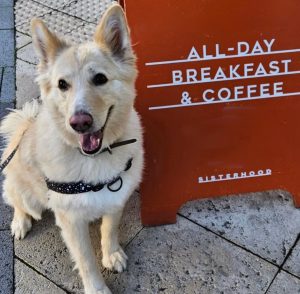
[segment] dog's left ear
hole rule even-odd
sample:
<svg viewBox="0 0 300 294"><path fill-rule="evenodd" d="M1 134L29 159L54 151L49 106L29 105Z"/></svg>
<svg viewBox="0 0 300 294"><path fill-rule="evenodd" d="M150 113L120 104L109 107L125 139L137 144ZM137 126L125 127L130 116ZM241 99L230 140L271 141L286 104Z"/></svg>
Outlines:
<svg viewBox="0 0 300 294"><path fill-rule="evenodd" d="M54 62L55 57L58 55L61 50L67 47L66 43L58 38L55 34L50 31L43 22L42 20L38 19L32 19L31 24L31 28L33 43L37 54L40 60L40 66L42 69L47 68L48 65Z"/></svg>
<svg viewBox="0 0 300 294"><path fill-rule="evenodd" d="M123 10L120 5L114 4L109 8L103 16L101 21L97 27L94 37L95 42L102 48L107 49L111 52L112 56L121 61L125 61L131 59L133 59L134 55L131 48L131 43L130 39L129 30L125 16Z"/></svg>

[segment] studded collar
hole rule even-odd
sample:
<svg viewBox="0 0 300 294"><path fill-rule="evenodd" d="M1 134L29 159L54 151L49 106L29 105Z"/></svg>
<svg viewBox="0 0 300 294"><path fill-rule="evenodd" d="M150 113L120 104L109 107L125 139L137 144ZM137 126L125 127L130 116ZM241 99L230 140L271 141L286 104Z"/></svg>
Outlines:
<svg viewBox="0 0 300 294"><path fill-rule="evenodd" d="M133 158L129 158L127 162L124 170L122 171L112 179L104 182L100 182L94 185L90 183L86 183L81 181L77 182L55 182L45 177L45 181L48 188L49 189L61 194L79 194L89 192L91 191L96 192L102 190L106 186L109 191L113 192L117 192L122 188L123 184L122 174L130 169L132 165ZM112 149L125 145L134 143L138 140L135 139L125 140L126 141L117 142L112 144L108 147L103 149L100 153L108 152L112 155ZM19 144L7 158L0 166L0 173L4 170L14 156L19 147Z"/></svg>
<svg viewBox="0 0 300 294"><path fill-rule="evenodd" d="M89 192L96 192L101 190L106 186L108 190L112 192L116 192L120 190L122 188L123 184L123 180L121 176L124 172L128 171L131 167L133 158L131 158L127 161L125 169L112 179L108 181L102 182L100 182L94 185L89 183L81 182L83 181L75 182L69 182L67 183L50 181L49 179L45 179L48 189L62 194L79 194Z"/></svg>

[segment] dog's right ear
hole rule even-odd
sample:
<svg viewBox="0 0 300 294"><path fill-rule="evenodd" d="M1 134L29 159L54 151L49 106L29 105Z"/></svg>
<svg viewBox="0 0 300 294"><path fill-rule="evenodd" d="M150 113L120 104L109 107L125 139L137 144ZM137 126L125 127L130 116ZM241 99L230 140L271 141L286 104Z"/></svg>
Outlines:
<svg viewBox="0 0 300 294"><path fill-rule="evenodd" d="M102 18L102 19L96 28L96 31L94 35L94 40L100 47L105 49L109 51L112 55L116 59L121 61L134 62L135 58L131 46L131 42L129 32L129 30L124 12L119 4L113 4L105 13Z"/></svg>
<svg viewBox="0 0 300 294"><path fill-rule="evenodd" d="M45 68L54 61L55 57L58 55L59 51L67 47L66 43L58 38L55 34L50 31L43 22L39 19L34 18L31 22L31 29L34 47L39 58L42 68Z"/></svg>

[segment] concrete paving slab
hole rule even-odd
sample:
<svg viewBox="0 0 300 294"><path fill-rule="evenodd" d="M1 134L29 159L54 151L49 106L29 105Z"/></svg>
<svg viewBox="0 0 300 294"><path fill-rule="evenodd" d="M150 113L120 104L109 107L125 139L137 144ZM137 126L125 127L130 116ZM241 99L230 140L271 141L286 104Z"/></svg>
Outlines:
<svg viewBox="0 0 300 294"><path fill-rule="evenodd" d="M300 280L297 278L283 271L281 271L276 278L269 289L266 294L295 294L300 293Z"/></svg>
<svg viewBox="0 0 300 294"><path fill-rule="evenodd" d="M73 2L78 1L76 0L36 0L36 2L37 2L44 5L49 7L52 8L61 10L64 7L68 5Z"/></svg>
<svg viewBox="0 0 300 294"><path fill-rule="evenodd" d="M24 33L28 33L29 31L29 26L30 20L34 17L40 17L54 10L34 1L30 0L17 0L15 6L15 25L17 30L22 32Z"/></svg>
<svg viewBox="0 0 300 294"><path fill-rule="evenodd" d="M53 283L27 266L23 263L16 259L15 264L15 294L39 293L46 294L62 294L66 292L59 288Z"/></svg>
<svg viewBox="0 0 300 294"><path fill-rule="evenodd" d="M295 241L299 232L300 224L300 210L295 208L292 200L288 193L280 191L272 191L274 192L252 193L241 196L235 196L219 198L215 198L211 200L206 200L190 202L183 206L180 213L188 218L226 238L279 265L283 262L284 258Z"/></svg>
<svg viewBox="0 0 300 294"><path fill-rule="evenodd" d="M28 44L32 41L31 37L20 32L16 31L16 50L17 50L24 46Z"/></svg>
<svg viewBox="0 0 300 294"><path fill-rule="evenodd" d="M10 230L10 226L12 218L12 215L13 211L11 207L4 203L2 196L0 196L0 230ZM2 185L2 180L1 182L1 187Z"/></svg>
<svg viewBox="0 0 300 294"><path fill-rule="evenodd" d="M144 293L183 293L187 294L194 293L205 293L209 294L226 293L264 293L268 287L277 270L275 266L256 257L242 249L235 247L228 242L187 220L179 217L177 224L151 228L144 228L138 236L127 246L126 251L129 258L128 270L121 274L106 273L107 283L114 294L129 294L137 292Z"/></svg>
<svg viewBox="0 0 300 294"><path fill-rule="evenodd" d="M84 25L86 23L85 22L76 18L63 13L59 11L55 11L41 17L41 18L47 25L51 30L57 33L61 36L65 36L64 35L69 33L73 30L75 30L79 27Z"/></svg>
<svg viewBox="0 0 300 294"><path fill-rule="evenodd" d="M22 59L20 60L26 61L29 63L31 63L37 65L39 61L35 53L35 51L32 43L29 43L29 44L23 47L17 51L17 58Z"/></svg>
<svg viewBox="0 0 300 294"><path fill-rule="evenodd" d="M0 67L13 66L14 66L15 62L14 51L14 31L12 30L0 30L0 44L5 44L5 46L0 46Z"/></svg>
<svg viewBox="0 0 300 294"><path fill-rule="evenodd" d="M14 0L1 0L0 3L0 7L4 7L8 6L12 7L14 4Z"/></svg>
<svg viewBox="0 0 300 294"><path fill-rule="evenodd" d="M136 235L143 227L141 222L140 213L140 196L138 192L134 192L133 194L128 201L124 209L123 215L120 227L120 243L124 246L126 246Z"/></svg>
<svg viewBox="0 0 300 294"><path fill-rule="evenodd" d="M87 23L82 26L72 31L66 35L67 38L71 40L71 42L78 43L82 43L87 41L91 41L93 40L93 36L95 32L97 24Z"/></svg>
<svg viewBox="0 0 300 294"><path fill-rule="evenodd" d="M54 216L48 211L41 221L36 222L31 230L24 240L19 241L15 241L15 254L27 263L52 281L57 285L73 293L83 293L83 287L77 271L73 271L74 264L72 263L67 249L60 235L60 230L54 223ZM135 193L126 207L122 221L121 232L121 243L126 244L140 231L141 227L139 216L138 196ZM93 244L96 252L99 268L101 268L101 254L99 230L99 223L95 223L90 228Z"/></svg>
<svg viewBox="0 0 300 294"><path fill-rule="evenodd" d="M4 175L0 174L0 185L1 189L0 200L0 230L10 230L10 225L12 218L12 210L9 206L5 204L2 195L2 186L3 176ZM0 118L2 118L10 111L7 109L11 108L10 109L14 108L14 104L12 103L0 103ZM3 137L0 137L0 154L2 154L2 150L4 146L4 142Z"/></svg>
<svg viewBox="0 0 300 294"><path fill-rule="evenodd" d="M12 103L6 103L2 102L4 103L0 103L0 118L4 118L2 117L6 115L10 112L10 110L14 108L14 104ZM2 139L4 139L0 137L0 147L4 146L3 145ZM0 173L0 181L2 180L2 176ZM1 148L0 150L0 154L2 152Z"/></svg>
<svg viewBox="0 0 300 294"><path fill-rule="evenodd" d="M79 0L73 2L69 5L62 9L62 11L74 16L78 17L86 21L94 23L98 23L98 22L100 18L108 7L115 1L111 0L101 0L103 1L95 0L88 0L90 1L83 0Z"/></svg>
<svg viewBox="0 0 300 294"><path fill-rule="evenodd" d="M8 6L2 6L0 10L0 29L13 29L14 27L14 17L13 10Z"/></svg>
<svg viewBox="0 0 300 294"><path fill-rule="evenodd" d="M135 192L129 200L125 208L120 226L120 235L119 235L121 246L126 246L135 236L143 227L141 223L140 214L140 199L139 194ZM90 232L92 240L93 247L98 249L96 251L97 258L99 262L99 265L102 269L102 266L100 262L102 258L102 254L100 248L101 236L100 231L101 220L91 224Z"/></svg>
<svg viewBox="0 0 300 294"><path fill-rule="evenodd" d="M300 242L298 241L291 254L283 266L284 269L300 278Z"/></svg>
<svg viewBox="0 0 300 294"><path fill-rule="evenodd" d="M125 246L135 237L137 233L143 229L141 222L140 215L140 196L136 191L130 198L124 209L124 214L123 212L122 220L120 226L120 236L119 234L120 243ZM94 248L98 248L101 241L101 236L100 231L101 219L91 224L90 232ZM101 260L102 256L101 250L97 250L96 253L99 260Z"/></svg>
<svg viewBox="0 0 300 294"><path fill-rule="evenodd" d="M41 221L35 222L32 229L26 237L25 239L19 241L15 241L15 253L16 255L45 276L50 278L56 284L63 287L69 291L77 291L82 288L82 285L77 272L73 271L74 266L70 260L69 253L61 237L59 228L55 224L53 215L49 212L46 212Z"/></svg>
<svg viewBox="0 0 300 294"><path fill-rule="evenodd" d="M12 102L12 104L15 100L15 68L13 67L5 67L3 71L3 77L1 86L0 97L0 101L3 102Z"/></svg>
<svg viewBox="0 0 300 294"><path fill-rule="evenodd" d="M36 76L36 66L20 60L21 59L17 59L16 70L16 94L17 100L16 104L17 108L21 108L22 105L26 102L36 98L40 95L40 92L37 83L34 81Z"/></svg>
<svg viewBox="0 0 300 294"><path fill-rule="evenodd" d="M1 190L0 199L0 230L10 230L10 225L12 218L12 209L5 203L3 198L2 196L2 192ZM0 103L0 118L2 118L9 112L8 108L14 108L14 107L13 103ZM3 147L4 149L4 141L2 137L0 137L0 155L2 152ZM0 187L2 187L3 176L4 175L0 174Z"/></svg>
<svg viewBox="0 0 300 294"><path fill-rule="evenodd" d="M11 236L10 231L0 231L0 262L0 294L12 294L13 292L13 241Z"/></svg>

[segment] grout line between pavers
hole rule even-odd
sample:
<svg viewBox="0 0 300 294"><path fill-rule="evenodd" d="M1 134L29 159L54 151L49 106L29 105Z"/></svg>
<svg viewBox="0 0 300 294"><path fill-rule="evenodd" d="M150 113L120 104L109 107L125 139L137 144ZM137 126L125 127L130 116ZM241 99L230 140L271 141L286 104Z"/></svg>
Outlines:
<svg viewBox="0 0 300 294"><path fill-rule="evenodd" d="M283 272L287 272L285 273L289 274L294 277L300 280L300 277L293 273L283 268L280 270Z"/></svg>
<svg viewBox="0 0 300 294"><path fill-rule="evenodd" d="M136 239L137 236L143 231L145 227L143 226L128 242L124 247L125 250L133 240ZM106 268L104 268L101 272L103 275L105 272L109 272L110 270Z"/></svg>
<svg viewBox="0 0 300 294"><path fill-rule="evenodd" d="M2 86L4 74L4 67L2 68L1 69L0 84L0 98L1 96Z"/></svg>
<svg viewBox="0 0 300 294"><path fill-rule="evenodd" d="M30 0L33 2L43 5L45 7L49 8L53 10L67 15L75 18L79 20L84 21L88 23L94 24L98 24L97 23L83 19L81 17L74 15L68 13L64 11L61 10L71 6L71 4L75 3L76 2L78 1L73 1L68 4L65 5L59 8L54 8L47 5L43 3L41 3L35 0ZM48 14L47 12L46 14Z"/></svg>
<svg viewBox="0 0 300 294"><path fill-rule="evenodd" d="M235 246L257 257L274 266L278 268L281 266L277 264L253 252L247 248L244 247L225 237L202 225L193 220L192 220L185 216L180 213L178 213L176 214L182 217L200 227L211 233L212 233L217 236Z"/></svg>
<svg viewBox="0 0 300 294"><path fill-rule="evenodd" d="M285 263L292 253L292 252L300 239L300 232L298 235L296 239L291 247L288 252L283 261L280 265L278 265L259 255L246 248L245 248L238 244L220 235L208 228L198 223L179 213L178 214L178 215L195 224L209 232L210 232L228 242L235 246L236 246L257 257L274 266L277 267L277 271L274 276L272 280L265 293L263 294L266 294L276 278L280 271L283 271L293 276L298 279L300 279L297 275L294 274L289 272L289 271L284 269L283 267Z"/></svg>
<svg viewBox="0 0 300 294"><path fill-rule="evenodd" d="M21 34L25 35L29 37L31 37L31 35L18 30L18 28L19 27L15 26L15 31Z"/></svg>
<svg viewBox="0 0 300 294"><path fill-rule="evenodd" d="M12 272L13 276L13 293L17 292L16 291L16 287L15 282L16 279L15 278L15 239L13 236L13 274Z"/></svg>
<svg viewBox="0 0 300 294"><path fill-rule="evenodd" d="M16 97L17 85L16 87L17 79L17 72L16 63L17 59L16 44L16 28L14 27L14 67L13 65L14 69L14 97L12 102L14 106L14 110L16 108L17 100L16 102ZM14 16L14 25L15 27L15 14ZM14 9L14 5L13 8L11 9ZM15 4L15 1L14 2Z"/></svg>
<svg viewBox="0 0 300 294"><path fill-rule="evenodd" d="M298 234L298 235L292 246L289 250L289 251L281 264L278 269L272 280L264 294L267 294L270 288L274 282L279 273L283 270L283 267L287 260L290 256L292 253L292 252L297 244L300 238L300 234Z"/></svg>
<svg viewBox="0 0 300 294"><path fill-rule="evenodd" d="M75 17L64 12L57 10L58 11L54 10L56 11L52 11L43 15L36 16L39 18L43 18L44 16L52 14L54 12L59 12L66 15L66 16L76 18L84 23L65 33L66 36L72 32L80 28L85 26L87 24L94 24L96 23L87 22L81 18ZM18 32L27 36L31 37L31 35L19 30L17 30L20 26L24 25L27 22L25 22L15 27L15 28ZM60 37L61 36L63 36L63 33L58 32L54 32ZM16 52L18 50L17 48Z"/></svg>
<svg viewBox="0 0 300 294"><path fill-rule="evenodd" d="M39 2L34 0L32 0L32 1L50 9L52 10L54 10L38 16L36 17L41 18L45 16L54 12L59 12L66 15L70 17L72 17L83 22L83 24L73 29L72 29L67 33L65 34L67 35L76 30L83 27L87 24L95 24L95 25L99 22L94 22L88 21L77 16L72 15L66 12L62 11L57 8L54 8ZM31 37L31 35L23 32L17 29L22 25L23 25L28 21L24 22L15 26L15 30L20 33L25 35ZM75 2L75 1L66 5L59 9L63 9L68 7ZM21 47L16 50L17 51L22 48L29 44L29 43Z"/></svg>
<svg viewBox="0 0 300 294"><path fill-rule="evenodd" d="M284 268L283 267L289 257L291 256L292 252L299 241L300 239L300 233L299 233L292 246L289 250L289 251L283 261L281 265L280 264L280 268Z"/></svg>
<svg viewBox="0 0 300 294"><path fill-rule="evenodd" d="M23 59L19 57L16 58L22 61L27 63L28 64L32 65L37 66L37 64L31 62Z"/></svg>
<svg viewBox="0 0 300 294"><path fill-rule="evenodd" d="M10 231L9 227L8 229L0 229L0 232Z"/></svg>
<svg viewBox="0 0 300 294"><path fill-rule="evenodd" d="M16 259L28 267L32 270L39 275L43 277L59 288L64 291L68 294L71 294L71 292L70 292L63 287L56 284L55 282L50 279L45 275L39 271L31 265L28 263L23 259L16 255L14 255L15 260Z"/></svg>
<svg viewBox="0 0 300 294"><path fill-rule="evenodd" d="M136 240L136 238L142 231L142 229L143 231L145 227L143 226L133 237L129 240L125 246L126 249L129 245L129 243L130 245L135 238Z"/></svg>
<svg viewBox="0 0 300 294"><path fill-rule="evenodd" d="M15 22L15 29L16 31L18 27L20 27L25 24L29 21L30 21L30 19L26 19L28 20L21 22L17 24ZM53 12L54 11L49 11L51 12L46 12L40 15L34 16L32 16L32 18L36 17L40 18L44 16ZM32 2L38 3L39 4L45 7L50 8L50 7L44 5L38 2L32 0ZM19 31L20 32L24 34L23 32ZM52 7L51 9L53 10Z"/></svg>
<svg viewBox="0 0 300 294"><path fill-rule="evenodd" d="M16 49L16 52L23 48L32 43L32 41L29 41L29 43L27 43L24 45L23 45L20 47ZM20 33L20 32L19 31L19 33ZM23 33L22 32L22 34L23 34Z"/></svg>
<svg viewBox="0 0 300 294"><path fill-rule="evenodd" d="M278 269L271 281L268 287L264 293L265 294L267 294L270 288L273 284L276 278L281 270L279 269Z"/></svg>
<svg viewBox="0 0 300 294"><path fill-rule="evenodd" d="M71 2L60 7L56 7L56 8L50 6L45 3L41 2L37 0L31 0L31 1L39 4L43 6L57 11L62 12L60 9L64 9L68 7L72 4L78 1L78 0L71 1Z"/></svg>
<svg viewBox="0 0 300 294"><path fill-rule="evenodd" d="M124 249L126 249L129 245L130 244L132 243L135 238L136 240L136 238L142 231L145 227L143 226L132 238L128 241L126 245L124 245ZM105 268L100 272L102 273L107 272L105 271L109 271Z"/></svg>
<svg viewBox="0 0 300 294"><path fill-rule="evenodd" d="M59 8L54 8L47 5L43 3L41 3L35 0L32 0L32 2L34 2L48 8L53 10L54 11L62 13L66 15L77 19L78 20L80 20L88 23L95 24L95 22L88 21L77 16L72 15L64 11L61 10L64 9L68 7L76 1L72 2L68 3L70 4L66 4L66 5ZM52 12L49 12L43 15L44 16L51 13ZM40 17L39 15L38 17Z"/></svg>

